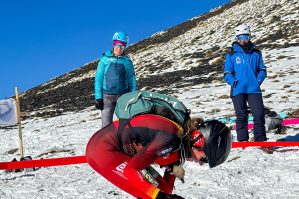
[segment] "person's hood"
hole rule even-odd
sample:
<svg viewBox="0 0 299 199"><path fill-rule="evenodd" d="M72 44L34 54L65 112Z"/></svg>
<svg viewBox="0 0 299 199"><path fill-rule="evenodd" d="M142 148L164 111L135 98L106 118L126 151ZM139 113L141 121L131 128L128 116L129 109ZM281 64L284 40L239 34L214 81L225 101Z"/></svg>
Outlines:
<svg viewBox="0 0 299 199"><path fill-rule="evenodd" d="M232 46L235 52L244 53L244 52L247 53L251 52L255 47L255 46L250 40L249 43L243 46L242 46L237 42L236 41L232 43Z"/></svg>

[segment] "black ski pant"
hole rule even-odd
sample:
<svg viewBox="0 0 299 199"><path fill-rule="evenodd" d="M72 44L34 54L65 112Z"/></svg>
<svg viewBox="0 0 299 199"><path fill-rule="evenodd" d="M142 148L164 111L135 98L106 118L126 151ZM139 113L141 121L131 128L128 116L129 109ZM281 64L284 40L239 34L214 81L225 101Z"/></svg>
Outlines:
<svg viewBox="0 0 299 199"><path fill-rule="evenodd" d="M266 136L265 123L264 104L263 103L262 94L241 94L236 96L232 97L232 99L236 115L236 122L237 140L240 141L248 141L249 139L248 128L248 117L247 102L248 104L250 109L252 113L254 120L253 119L254 125L254 140L257 141L265 141L267 140Z"/></svg>

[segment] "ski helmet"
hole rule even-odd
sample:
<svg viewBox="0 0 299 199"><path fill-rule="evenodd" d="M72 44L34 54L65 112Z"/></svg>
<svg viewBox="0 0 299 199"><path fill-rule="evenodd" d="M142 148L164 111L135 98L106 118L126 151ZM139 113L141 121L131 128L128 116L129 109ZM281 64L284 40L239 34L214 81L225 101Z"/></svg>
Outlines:
<svg viewBox="0 0 299 199"><path fill-rule="evenodd" d="M242 35L250 35L250 26L249 26L245 24L242 24L238 26L235 28L235 36Z"/></svg>
<svg viewBox="0 0 299 199"><path fill-rule="evenodd" d="M120 41L125 43L128 44L129 40L129 38L127 34L123 32L116 32L113 36L112 40L115 41Z"/></svg>
<svg viewBox="0 0 299 199"><path fill-rule="evenodd" d="M228 127L224 124L216 120L212 120L204 122L200 125L198 130L201 132L204 138L204 142L203 149L204 151L209 164L210 168L212 168L223 163L228 157L231 150L232 141L231 134L231 133Z"/></svg>

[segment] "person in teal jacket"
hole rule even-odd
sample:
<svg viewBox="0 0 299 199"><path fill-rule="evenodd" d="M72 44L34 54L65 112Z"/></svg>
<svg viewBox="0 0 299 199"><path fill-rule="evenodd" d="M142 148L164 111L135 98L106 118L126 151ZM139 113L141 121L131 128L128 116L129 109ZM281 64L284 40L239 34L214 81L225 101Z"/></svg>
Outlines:
<svg viewBox="0 0 299 199"><path fill-rule="evenodd" d="M267 75L265 66L263 62L262 54L250 40L250 28L247 24L242 24L235 29L236 37L236 41L232 45L231 51L227 53L224 69L224 79L231 87L231 96L236 114L236 123L237 137L238 141L249 141L248 128L248 117L247 102L253 115L254 129L254 137L255 141L266 141L265 121L264 106L260 87Z"/></svg>
<svg viewBox="0 0 299 199"><path fill-rule="evenodd" d="M102 111L102 127L104 127L112 122L113 118L113 115L117 100L121 95L129 92L137 90L136 85L136 80L134 68L133 64L129 57L124 52L126 47L128 43L128 37L126 33L120 32L116 32L113 36L113 50L105 52L101 58L96 72L95 79L95 107Z"/></svg>

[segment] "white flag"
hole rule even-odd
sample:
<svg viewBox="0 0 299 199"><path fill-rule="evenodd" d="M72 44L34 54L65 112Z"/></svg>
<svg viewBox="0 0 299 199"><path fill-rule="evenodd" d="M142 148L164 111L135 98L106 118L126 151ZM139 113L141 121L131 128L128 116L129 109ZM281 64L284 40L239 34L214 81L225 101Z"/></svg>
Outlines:
<svg viewBox="0 0 299 199"><path fill-rule="evenodd" d="M11 99L0 100L0 126L15 125L17 124L17 114L16 105L16 101L17 100L9 98Z"/></svg>

